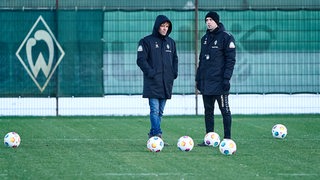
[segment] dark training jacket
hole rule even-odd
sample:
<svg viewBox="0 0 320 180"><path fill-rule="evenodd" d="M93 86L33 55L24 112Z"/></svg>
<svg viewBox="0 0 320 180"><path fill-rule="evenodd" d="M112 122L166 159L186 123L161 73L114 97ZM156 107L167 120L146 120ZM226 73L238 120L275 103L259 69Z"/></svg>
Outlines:
<svg viewBox="0 0 320 180"><path fill-rule="evenodd" d="M168 37L172 30L172 23L167 17L163 15L159 15L156 19L154 25L152 34L145 37L139 41L137 53L137 64L143 72L143 98L152 98L167 99L171 99L174 79L176 79L178 75L178 58L176 50L176 45L174 40ZM165 22L169 22L170 24L166 36L162 36L159 32L160 25Z"/></svg>
<svg viewBox="0 0 320 180"><path fill-rule="evenodd" d="M206 34L201 38L201 51L199 57L199 64L196 75L196 81L198 90L204 95L218 95L229 94L229 91L223 90L223 82L231 79L233 73L235 62L236 62L235 57L236 56L235 43L233 36L226 31L222 23L219 23L219 28L211 32L207 30Z"/></svg>

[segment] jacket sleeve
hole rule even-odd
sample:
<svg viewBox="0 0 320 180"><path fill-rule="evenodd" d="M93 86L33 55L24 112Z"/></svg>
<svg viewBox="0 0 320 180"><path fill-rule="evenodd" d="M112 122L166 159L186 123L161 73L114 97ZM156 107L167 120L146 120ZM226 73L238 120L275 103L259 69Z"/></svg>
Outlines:
<svg viewBox="0 0 320 180"><path fill-rule="evenodd" d="M195 81L198 83L199 83L201 75L201 71L200 70L202 62L201 60L203 55L203 50L201 47L199 56L198 61L198 65L196 73L196 77ZM201 46L203 43L203 38L201 38Z"/></svg>
<svg viewBox="0 0 320 180"><path fill-rule="evenodd" d="M151 63L149 57L149 52L150 50L147 44L144 39L141 39L139 42L137 52L137 64L140 68L144 74L145 75L148 77L153 78L155 75L156 74L155 71L150 63Z"/></svg>
<svg viewBox="0 0 320 180"><path fill-rule="evenodd" d="M200 73L199 69L200 69L201 62L200 61L202 60L199 60L197 69L196 74L196 76L195 81L198 82L200 81ZM199 57L199 59L200 59L200 58Z"/></svg>
<svg viewBox="0 0 320 180"><path fill-rule="evenodd" d="M174 78L175 80L178 76L178 58L176 49L176 45L174 41L174 47L175 47L173 55L173 64L174 74Z"/></svg>
<svg viewBox="0 0 320 180"><path fill-rule="evenodd" d="M232 35L231 34L227 34L226 37L226 41L224 49L225 59L225 64L224 79L230 80L232 76L236 60L236 52L235 41Z"/></svg>

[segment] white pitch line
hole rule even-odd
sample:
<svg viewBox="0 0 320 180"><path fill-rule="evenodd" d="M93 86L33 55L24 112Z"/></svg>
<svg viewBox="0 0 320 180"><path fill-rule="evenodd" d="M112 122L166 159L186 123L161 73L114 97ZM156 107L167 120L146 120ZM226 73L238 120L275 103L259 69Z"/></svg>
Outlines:
<svg viewBox="0 0 320 180"><path fill-rule="evenodd" d="M192 175L189 173L104 173L100 174L95 174L98 176L179 176Z"/></svg>
<svg viewBox="0 0 320 180"><path fill-rule="evenodd" d="M124 141L122 140L129 141L147 141L147 139L115 139L117 138L113 139L104 139L106 138L98 139L93 139L77 138L69 138L63 139L65 138L53 139L37 139L39 138L35 139L35 138L31 140L36 141L42 141L46 140L47 142L47 140L54 141Z"/></svg>
<svg viewBox="0 0 320 180"><path fill-rule="evenodd" d="M283 176L319 176L319 174L314 174L300 173L278 173L278 175Z"/></svg>

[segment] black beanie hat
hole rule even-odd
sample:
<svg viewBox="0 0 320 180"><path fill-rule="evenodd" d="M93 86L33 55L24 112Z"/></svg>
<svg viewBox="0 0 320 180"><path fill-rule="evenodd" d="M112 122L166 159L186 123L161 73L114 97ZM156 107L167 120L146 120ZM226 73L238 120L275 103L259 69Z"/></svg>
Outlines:
<svg viewBox="0 0 320 180"><path fill-rule="evenodd" d="M210 11L212 12L208 12L205 18L205 21L207 17L211 17L216 23L217 24L219 24L219 20L220 20L219 16L216 12Z"/></svg>

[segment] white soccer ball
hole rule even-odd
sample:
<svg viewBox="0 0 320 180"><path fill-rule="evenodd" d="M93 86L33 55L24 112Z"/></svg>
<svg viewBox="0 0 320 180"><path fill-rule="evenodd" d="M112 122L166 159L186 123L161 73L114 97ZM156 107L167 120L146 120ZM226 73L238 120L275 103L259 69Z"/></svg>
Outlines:
<svg viewBox="0 0 320 180"><path fill-rule="evenodd" d="M154 136L150 138L149 139L147 142L147 147L149 151L154 152L159 152L163 149L164 145L164 143L162 139L161 138L157 136Z"/></svg>
<svg viewBox="0 0 320 180"><path fill-rule="evenodd" d="M20 138L19 134L15 132L10 132L6 134L4 138L4 144L6 147L17 148L20 144L21 139Z"/></svg>
<svg viewBox="0 0 320 180"><path fill-rule="evenodd" d="M218 134L214 132L210 132L206 134L204 138L204 143L209 146L218 147L220 143L220 138L219 134Z"/></svg>
<svg viewBox="0 0 320 180"><path fill-rule="evenodd" d="M236 144L233 140L229 139L223 139L220 144L219 147L220 152L225 155L231 155L235 154L237 149Z"/></svg>
<svg viewBox="0 0 320 180"><path fill-rule="evenodd" d="M187 152L192 150L194 146L194 142L192 138L188 136L183 136L179 138L178 141L177 146L179 150Z"/></svg>
<svg viewBox="0 0 320 180"><path fill-rule="evenodd" d="M272 134L274 138L283 139L286 137L287 133L287 128L282 124L277 124L273 126L272 130Z"/></svg>

